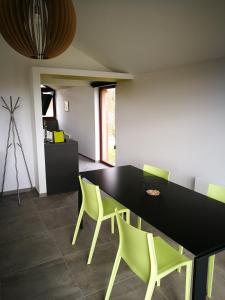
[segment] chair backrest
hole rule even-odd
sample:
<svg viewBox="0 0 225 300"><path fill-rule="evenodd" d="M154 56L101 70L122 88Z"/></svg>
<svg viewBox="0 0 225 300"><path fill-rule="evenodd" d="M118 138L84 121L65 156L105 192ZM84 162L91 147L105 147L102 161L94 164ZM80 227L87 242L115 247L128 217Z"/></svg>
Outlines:
<svg viewBox="0 0 225 300"><path fill-rule="evenodd" d="M82 194L82 199L84 207L85 210L88 215L95 220L97 220L99 216L102 216L103 214L103 210L101 196L100 192L99 187L93 184L89 183L83 179L79 176L79 178Z"/></svg>
<svg viewBox="0 0 225 300"><path fill-rule="evenodd" d="M170 172L166 170L161 169L157 167L148 165L145 164L143 168L144 171L153 175L157 176L166 180L169 180Z"/></svg>
<svg viewBox="0 0 225 300"><path fill-rule="evenodd" d="M119 232L120 240L119 249L121 257L122 257L134 273L139 277L146 283L150 280L151 270L155 272L157 271L157 264L154 245L153 236L152 234L145 232L134 227L124 221L116 210L116 215Z"/></svg>
<svg viewBox="0 0 225 300"><path fill-rule="evenodd" d="M209 184L208 187L208 191L207 195L210 197L223 203L225 203L225 187L223 186L213 184Z"/></svg>

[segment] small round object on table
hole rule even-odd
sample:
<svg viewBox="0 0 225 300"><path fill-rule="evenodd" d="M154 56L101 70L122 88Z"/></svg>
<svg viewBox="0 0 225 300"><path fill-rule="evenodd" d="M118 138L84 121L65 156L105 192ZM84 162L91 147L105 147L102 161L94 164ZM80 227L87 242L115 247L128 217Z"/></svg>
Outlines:
<svg viewBox="0 0 225 300"><path fill-rule="evenodd" d="M148 189L150 190L146 190L146 193L151 196L154 196L155 197L160 195L160 191L158 190Z"/></svg>

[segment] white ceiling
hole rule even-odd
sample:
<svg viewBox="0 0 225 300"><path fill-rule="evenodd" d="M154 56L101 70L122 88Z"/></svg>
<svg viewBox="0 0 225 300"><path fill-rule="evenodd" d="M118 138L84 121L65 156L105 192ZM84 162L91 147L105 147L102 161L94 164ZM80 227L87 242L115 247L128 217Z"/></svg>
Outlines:
<svg viewBox="0 0 225 300"><path fill-rule="evenodd" d="M78 26L76 35L73 43L75 47L81 50L101 63L108 68L114 71L135 73L142 72L148 72L155 70L208 60L216 58L225 57L225 0L115 0L74 0L77 17Z"/></svg>

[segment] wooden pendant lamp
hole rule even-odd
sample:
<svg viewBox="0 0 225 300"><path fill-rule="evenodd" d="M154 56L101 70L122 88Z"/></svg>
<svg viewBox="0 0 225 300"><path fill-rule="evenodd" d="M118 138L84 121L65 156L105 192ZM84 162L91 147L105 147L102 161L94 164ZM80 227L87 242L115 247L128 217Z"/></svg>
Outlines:
<svg viewBox="0 0 225 300"><path fill-rule="evenodd" d="M55 57L59 55L65 51L71 43L74 37L76 30L76 16L72 0L0 0L0 31L3 37L10 46L22 55L32 58L39 59L47 59Z"/></svg>

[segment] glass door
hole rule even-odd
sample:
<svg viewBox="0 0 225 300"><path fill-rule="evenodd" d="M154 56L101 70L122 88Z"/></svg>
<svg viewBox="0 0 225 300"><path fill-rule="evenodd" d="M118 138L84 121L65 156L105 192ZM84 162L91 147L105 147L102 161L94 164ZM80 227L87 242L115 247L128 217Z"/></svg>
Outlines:
<svg viewBox="0 0 225 300"><path fill-rule="evenodd" d="M116 159L116 155L115 132L115 87L112 87L108 88L100 88L100 157L101 161L111 166L115 166Z"/></svg>

